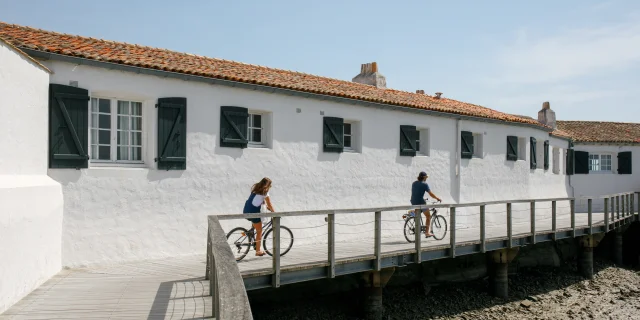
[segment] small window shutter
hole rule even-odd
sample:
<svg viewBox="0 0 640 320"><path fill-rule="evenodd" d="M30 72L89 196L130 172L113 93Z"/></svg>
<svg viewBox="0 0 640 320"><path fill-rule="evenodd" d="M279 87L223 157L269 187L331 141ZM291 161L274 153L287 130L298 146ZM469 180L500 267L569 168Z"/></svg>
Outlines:
<svg viewBox="0 0 640 320"><path fill-rule="evenodd" d="M618 174L632 174L632 153L629 151L624 151L626 152L622 152L618 153Z"/></svg>
<svg viewBox="0 0 640 320"><path fill-rule="evenodd" d="M343 152L344 144L344 122L342 118L332 117L323 117L323 147L324 152L330 152L339 153Z"/></svg>
<svg viewBox="0 0 640 320"><path fill-rule="evenodd" d="M548 170L549 168L549 142L550 141L546 140L544 142L544 170Z"/></svg>
<svg viewBox="0 0 640 320"><path fill-rule="evenodd" d="M461 134L461 158L467 159L471 159L473 157L474 149L474 144L473 133L468 131L462 131Z"/></svg>
<svg viewBox="0 0 640 320"><path fill-rule="evenodd" d="M49 168L72 168L76 169L88 167L88 130L89 95L86 89L57 84L50 84L49 97Z"/></svg>
<svg viewBox="0 0 640 320"><path fill-rule="evenodd" d="M231 106L221 106L220 129L220 147L239 148L246 148L248 144L248 118L249 116L247 108Z"/></svg>
<svg viewBox="0 0 640 320"><path fill-rule="evenodd" d="M537 167L537 147L536 140L534 137L530 137L530 168L532 169L536 169Z"/></svg>
<svg viewBox="0 0 640 320"><path fill-rule="evenodd" d="M572 149L567 149L566 162L566 174L568 175L572 175L574 174L575 164L575 157L574 150Z"/></svg>
<svg viewBox="0 0 640 320"><path fill-rule="evenodd" d="M518 158L517 152L518 148L518 137L514 136L507 136L507 160L512 161L516 161Z"/></svg>
<svg viewBox="0 0 640 320"><path fill-rule="evenodd" d="M589 174L589 154L588 152L580 151L576 151L574 152L575 162L575 174Z"/></svg>
<svg viewBox="0 0 640 320"><path fill-rule="evenodd" d="M157 106L158 111L157 134L157 152L158 156L155 160L157 161L159 170L186 170L186 160L187 112L187 99L180 97L172 97L170 98L159 98Z"/></svg>
<svg viewBox="0 0 640 320"><path fill-rule="evenodd" d="M418 132L415 126L401 125L400 128L400 156L415 156L417 151L417 145L416 143Z"/></svg>

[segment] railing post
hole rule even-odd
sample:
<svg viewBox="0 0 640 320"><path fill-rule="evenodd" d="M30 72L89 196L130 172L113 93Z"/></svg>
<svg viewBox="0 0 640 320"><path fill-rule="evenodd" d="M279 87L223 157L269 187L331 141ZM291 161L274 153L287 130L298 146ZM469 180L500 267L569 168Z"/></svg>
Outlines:
<svg viewBox="0 0 640 320"><path fill-rule="evenodd" d="M606 197L604 199L604 217L605 233L607 233L608 232L610 228L609 227L609 199L610 198Z"/></svg>
<svg viewBox="0 0 640 320"><path fill-rule="evenodd" d="M630 198L630 202L632 217L632 222L635 215L635 194L631 193ZM636 221L638 220L636 217Z"/></svg>
<svg viewBox="0 0 640 320"><path fill-rule="evenodd" d="M381 211L376 211L375 214L375 243L374 247L375 261L375 271L380 271L381 269L381 215Z"/></svg>
<svg viewBox="0 0 640 320"><path fill-rule="evenodd" d="M484 253L486 252L486 226L485 209L485 205L481 205L480 208L480 232L481 248L481 252Z"/></svg>
<svg viewBox="0 0 640 320"><path fill-rule="evenodd" d="M625 195L623 193L621 196L620 194L620 199L621 203L620 205L622 222L621 223L623 226L626 216L626 212L625 203L626 203L625 199Z"/></svg>
<svg viewBox="0 0 640 320"><path fill-rule="evenodd" d="M417 263L421 263L421 250L422 252L421 243L421 230L422 232L421 219L423 214L422 212L422 208L416 210L413 212L416 212L414 216L415 236L415 247L416 253L415 262Z"/></svg>
<svg viewBox="0 0 640 320"><path fill-rule="evenodd" d="M557 203L556 201L552 201L552 229L553 233L552 238L555 242L557 238L557 236L556 232L557 230L557 213L556 206L557 208Z"/></svg>
<svg viewBox="0 0 640 320"><path fill-rule="evenodd" d="M589 235L593 234L593 228L592 209L592 200L590 197L588 200L588 219L589 231Z"/></svg>
<svg viewBox="0 0 640 320"><path fill-rule="evenodd" d="M209 280L210 264L210 253L212 249L211 247L211 243L210 234L211 230L210 226L208 226L207 237L207 244L206 265L205 276L205 280Z"/></svg>
<svg viewBox="0 0 640 320"><path fill-rule="evenodd" d="M575 207L575 199L571 199L573 200L570 200L571 219L572 236L575 238L576 234L576 226Z"/></svg>
<svg viewBox="0 0 640 320"><path fill-rule="evenodd" d="M328 214L327 220L328 224L328 262L329 264L328 269L328 273L327 278L335 278L335 214L331 213L332 214Z"/></svg>
<svg viewBox="0 0 640 320"><path fill-rule="evenodd" d="M629 221L633 214L631 213L633 212L630 204L630 195L628 194L626 194L626 203L627 211L626 209L627 217L627 221L628 219Z"/></svg>
<svg viewBox="0 0 640 320"><path fill-rule="evenodd" d="M613 225L614 230L615 228L615 199L614 197L610 197L610 218L611 218L610 220Z"/></svg>
<svg viewBox="0 0 640 320"><path fill-rule="evenodd" d="M280 256L281 247L280 245L281 241L280 237L281 233L280 222L281 217L273 217L272 220L273 227L272 225L274 235L273 236L273 269L274 273L272 279L272 285L275 289L280 287L280 262L281 254Z"/></svg>
<svg viewBox="0 0 640 320"><path fill-rule="evenodd" d="M536 217L535 206L535 201L531 201L530 204L530 217L531 237L531 243L534 244L536 243L536 225L535 221Z"/></svg>
<svg viewBox="0 0 640 320"><path fill-rule="evenodd" d="M456 239L456 208L451 206L450 210L451 230L450 236L451 254L451 258L455 258L456 254L455 255Z"/></svg>
<svg viewBox="0 0 640 320"><path fill-rule="evenodd" d="M508 244L508 248L512 248L513 239L512 220L512 206L511 202L506 204L507 208L507 228Z"/></svg>
<svg viewBox="0 0 640 320"><path fill-rule="evenodd" d="M620 197L618 194L615 198L616 204L616 228L620 226Z"/></svg>

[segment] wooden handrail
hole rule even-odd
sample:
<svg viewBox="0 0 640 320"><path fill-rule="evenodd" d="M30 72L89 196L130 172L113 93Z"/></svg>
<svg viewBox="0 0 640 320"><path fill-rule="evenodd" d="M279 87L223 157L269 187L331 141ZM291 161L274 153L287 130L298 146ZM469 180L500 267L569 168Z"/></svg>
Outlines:
<svg viewBox="0 0 640 320"><path fill-rule="evenodd" d="M206 278L210 281L210 291L213 301L212 306L213 316L218 320L249 320L253 319L249 302L243 279L241 275L235 258L227 242L226 236L216 216L208 216L208 223L207 254L207 274Z"/></svg>

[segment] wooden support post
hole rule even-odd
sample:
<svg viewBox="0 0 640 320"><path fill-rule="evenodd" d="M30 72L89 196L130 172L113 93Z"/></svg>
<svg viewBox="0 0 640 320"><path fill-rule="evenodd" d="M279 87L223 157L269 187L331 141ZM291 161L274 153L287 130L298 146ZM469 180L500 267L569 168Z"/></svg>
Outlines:
<svg viewBox="0 0 640 320"><path fill-rule="evenodd" d="M382 254L381 247L381 211L376 211L375 214L375 243L374 247L375 261L374 270L376 271L380 271L381 269L381 252Z"/></svg>
<svg viewBox="0 0 640 320"><path fill-rule="evenodd" d="M614 230L615 228L615 199L614 197L610 197L610 213L611 215L610 220L613 225Z"/></svg>
<svg viewBox="0 0 640 320"><path fill-rule="evenodd" d="M422 215L423 217L422 209L417 209L414 217L415 233L415 247L416 253L415 262L417 263L421 263L421 241L422 225L421 220L422 222Z"/></svg>
<svg viewBox="0 0 640 320"><path fill-rule="evenodd" d="M626 205L627 221L631 220L633 213L631 206L630 199L630 194L626 194Z"/></svg>
<svg viewBox="0 0 640 320"><path fill-rule="evenodd" d="M624 194L619 196L620 197L620 201L621 221L621 225L624 225L625 220L626 216L625 205L625 196Z"/></svg>
<svg viewBox="0 0 640 320"><path fill-rule="evenodd" d="M620 197L619 195L615 197L616 205L616 228L620 226Z"/></svg>
<svg viewBox="0 0 640 320"><path fill-rule="evenodd" d="M531 201L530 204L530 221L531 243L534 244L536 243L536 216L535 205L535 201Z"/></svg>
<svg viewBox="0 0 640 320"><path fill-rule="evenodd" d="M588 200L588 219L589 231L589 235L593 234L593 228L592 209L592 200L590 197Z"/></svg>
<svg viewBox="0 0 640 320"><path fill-rule="evenodd" d="M575 199L571 199L573 200L570 200L571 219L572 236L575 238L576 234L576 226L575 207Z"/></svg>
<svg viewBox="0 0 640 320"><path fill-rule="evenodd" d="M604 198L604 217L605 233L609 231L610 227L609 226L609 204L609 198Z"/></svg>
<svg viewBox="0 0 640 320"><path fill-rule="evenodd" d="M556 207L557 209L557 203L556 201L552 201L552 229L553 233L552 237L553 241L556 241L557 237L557 233L556 235L557 229L557 212Z"/></svg>
<svg viewBox="0 0 640 320"><path fill-rule="evenodd" d="M486 252L486 226L485 209L485 205L481 205L480 208L480 228L481 252L484 253Z"/></svg>
<svg viewBox="0 0 640 320"><path fill-rule="evenodd" d="M333 214L328 214L327 218L328 226L328 264L329 262L327 278L335 278L335 214L331 213Z"/></svg>
<svg viewBox="0 0 640 320"><path fill-rule="evenodd" d="M630 196L630 203L632 218L632 222L635 217L637 222L638 219L635 216L635 195L632 193Z"/></svg>
<svg viewBox="0 0 640 320"><path fill-rule="evenodd" d="M512 248L513 240L512 218L512 206L511 202L506 204L507 208L507 228L508 244L508 248Z"/></svg>
<svg viewBox="0 0 640 320"><path fill-rule="evenodd" d="M208 226L207 237L207 250L206 259L205 280L209 280L210 264L210 255L212 248L211 248L210 233L210 226Z"/></svg>
<svg viewBox="0 0 640 320"><path fill-rule="evenodd" d="M450 210L451 230L450 236L451 254L451 258L455 258L456 236L456 208L451 206Z"/></svg>
<svg viewBox="0 0 640 320"><path fill-rule="evenodd" d="M281 235L280 221L281 217L272 217L273 239L273 251L272 249L273 254L272 258L273 266L272 287L276 288L280 288L280 264L281 254L280 256L281 248L281 240L280 233Z"/></svg>

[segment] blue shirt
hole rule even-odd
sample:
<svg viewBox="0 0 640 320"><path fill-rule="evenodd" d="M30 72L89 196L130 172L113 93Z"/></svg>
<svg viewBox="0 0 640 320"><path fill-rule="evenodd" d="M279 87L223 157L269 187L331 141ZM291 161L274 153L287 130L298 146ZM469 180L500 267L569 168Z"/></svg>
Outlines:
<svg viewBox="0 0 640 320"><path fill-rule="evenodd" d="M411 204L414 205L419 205L426 204L424 197L425 192L430 192L430 190L429 185L425 182L420 181L416 181L412 183L412 187Z"/></svg>

